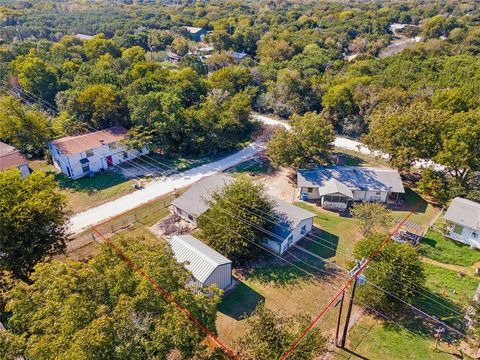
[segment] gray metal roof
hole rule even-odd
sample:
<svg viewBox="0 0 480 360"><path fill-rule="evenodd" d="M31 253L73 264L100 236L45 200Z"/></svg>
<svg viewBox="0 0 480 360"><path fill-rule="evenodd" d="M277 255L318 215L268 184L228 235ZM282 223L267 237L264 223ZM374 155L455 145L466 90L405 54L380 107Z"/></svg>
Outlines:
<svg viewBox="0 0 480 360"><path fill-rule="evenodd" d="M191 186L183 195L172 201L172 205L196 217L202 214L209 208L208 203L213 192L220 190L226 185L234 181L233 177L221 174L217 174L200 180Z"/></svg>
<svg viewBox="0 0 480 360"><path fill-rule="evenodd" d="M174 236L169 242L174 253L176 259L179 263L188 262L185 266L192 274L195 279L202 283L206 281L215 270L219 266L232 263L231 261L193 236L189 235L181 235L177 236Z"/></svg>
<svg viewBox="0 0 480 360"><path fill-rule="evenodd" d="M445 220L477 230L480 230L480 204L476 202L462 198L457 197L454 198L447 211L445 215Z"/></svg>
<svg viewBox="0 0 480 360"><path fill-rule="evenodd" d="M327 186L327 182L333 179L343 184L351 190L390 191L388 192L404 193L404 187L399 173L392 169L345 166L331 166L329 167L320 167L309 170L298 170L297 175L297 186L302 187L316 187L320 188Z"/></svg>
<svg viewBox="0 0 480 360"><path fill-rule="evenodd" d="M222 187L234 181L233 177L223 174L219 174L201 180L195 184L181 196L173 201L172 205L194 216L198 216L205 212L209 208L208 201L214 191L221 190ZM272 231L280 237L285 238L290 234L291 230L299 224L303 220L315 217L315 214L306 210L269 195L268 195L275 205L274 209L277 214L282 220L276 225Z"/></svg>
<svg viewBox="0 0 480 360"><path fill-rule="evenodd" d="M319 188L319 193L321 196L333 194L341 194L352 199L353 199L353 193L351 189L349 188L344 184L340 182L335 179L331 179L327 181L323 187Z"/></svg>

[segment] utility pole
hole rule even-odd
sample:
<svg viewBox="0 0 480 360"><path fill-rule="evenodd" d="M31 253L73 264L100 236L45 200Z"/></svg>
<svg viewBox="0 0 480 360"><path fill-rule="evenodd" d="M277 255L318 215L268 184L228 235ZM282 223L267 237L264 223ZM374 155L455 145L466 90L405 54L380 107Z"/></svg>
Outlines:
<svg viewBox="0 0 480 360"><path fill-rule="evenodd" d="M360 273L365 263L366 259L362 259L361 261L357 261L356 266L349 272L350 276L354 277L353 286L348 308L344 327L341 341L340 346L344 350L348 332L351 315L354 301L355 293L357 285L363 285L366 280L364 275ZM338 321L340 323L340 315Z"/></svg>
<svg viewBox="0 0 480 360"><path fill-rule="evenodd" d="M337 324L335 338L335 344L338 348L338 338L340 326L341 319L342 313L343 305L345 294L345 292L343 292L341 297L337 303L336 305L338 305L339 302L340 304L338 317Z"/></svg>

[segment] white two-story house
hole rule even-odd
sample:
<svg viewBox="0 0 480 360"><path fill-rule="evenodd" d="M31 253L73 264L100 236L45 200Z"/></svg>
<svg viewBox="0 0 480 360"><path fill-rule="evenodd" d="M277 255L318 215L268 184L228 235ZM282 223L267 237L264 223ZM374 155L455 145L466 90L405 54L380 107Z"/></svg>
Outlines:
<svg viewBox="0 0 480 360"><path fill-rule="evenodd" d="M54 165L72 179L77 179L87 175L111 168L118 164L128 161L149 152L146 148L141 150L129 149L120 142L126 137L127 130L120 126L115 126L110 128L81 135L65 137L52 141L48 145Z"/></svg>
<svg viewBox="0 0 480 360"><path fill-rule="evenodd" d="M480 203L458 197L456 197L452 202L446 212L444 217L448 224L449 224L447 236L452 239L480 249Z"/></svg>

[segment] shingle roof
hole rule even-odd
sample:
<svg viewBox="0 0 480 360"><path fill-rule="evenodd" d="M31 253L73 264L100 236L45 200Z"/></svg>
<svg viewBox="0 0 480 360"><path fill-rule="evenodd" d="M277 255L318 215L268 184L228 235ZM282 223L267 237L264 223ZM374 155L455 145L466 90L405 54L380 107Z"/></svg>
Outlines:
<svg viewBox="0 0 480 360"><path fill-rule="evenodd" d="M332 166L328 167L320 167L310 170L299 170L297 173L297 185L300 187L325 187L328 181L334 179L343 184L351 190L389 191L399 193L404 193L404 187L399 173L392 169L361 167L339 166Z"/></svg>
<svg viewBox="0 0 480 360"><path fill-rule="evenodd" d="M127 130L121 126L116 126L109 128L81 135L65 137L52 141L51 143L61 150L62 153L66 155L72 155L99 147L111 143L119 141L125 138Z"/></svg>
<svg viewBox="0 0 480 360"><path fill-rule="evenodd" d="M26 160L22 153L18 150L11 146L0 141L0 171L6 170L10 168L15 167L26 164Z"/></svg>
<svg viewBox="0 0 480 360"><path fill-rule="evenodd" d="M194 34L204 29L200 27L185 26L184 27L189 33Z"/></svg>
<svg viewBox="0 0 480 360"><path fill-rule="evenodd" d="M174 236L169 242L174 253L176 260L181 263L188 262L185 266L199 282L204 283L215 270L219 266L231 263L231 261L193 236L189 235L181 235L177 236Z"/></svg>
<svg viewBox="0 0 480 360"><path fill-rule="evenodd" d="M172 205L194 216L198 216L205 212L209 207L208 202L213 192L221 189L226 185L234 181L233 177L222 174L218 174L213 176L203 179L196 183L181 196L173 201ZM282 220L271 230L278 236L285 238L290 234L291 230L299 224L303 220L315 217L313 213L274 197L268 195L275 204L274 210Z"/></svg>
<svg viewBox="0 0 480 360"><path fill-rule="evenodd" d="M183 195L172 201L172 205L187 212L189 214L195 216L199 216L209 208L208 203L213 192L222 189L225 185L234 181L234 178L222 174L218 174L200 180L191 186Z"/></svg>
<svg viewBox="0 0 480 360"><path fill-rule="evenodd" d="M453 222L476 230L480 230L480 203L465 199L464 198L456 197L452 202L449 207L445 215L445 220Z"/></svg>

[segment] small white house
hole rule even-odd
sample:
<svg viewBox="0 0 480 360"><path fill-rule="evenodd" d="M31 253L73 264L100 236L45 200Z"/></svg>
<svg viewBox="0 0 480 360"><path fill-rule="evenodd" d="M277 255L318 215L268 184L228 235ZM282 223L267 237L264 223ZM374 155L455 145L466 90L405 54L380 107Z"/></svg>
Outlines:
<svg viewBox="0 0 480 360"><path fill-rule="evenodd" d="M113 167L116 165L135 158L141 155L148 153L148 149L144 148L141 151L127 148L120 143L126 136L127 130L120 126L115 126L110 128L77 136L71 136L58 139L51 142L48 145L54 165L72 179L77 179L89 174L105 170Z"/></svg>
<svg viewBox="0 0 480 360"><path fill-rule="evenodd" d="M330 166L328 167L320 167L309 170L299 170L297 173L297 186L300 192L300 198L307 200L317 200L323 208L344 211L352 201L363 201L389 203L397 203L399 196L405 192L401 178L399 173L392 169L347 166Z"/></svg>
<svg viewBox="0 0 480 360"><path fill-rule="evenodd" d="M274 209L276 213L275 220L276 222L270 231L275 235L267 235L261 241L262 246L267 248L280 255L281 255L312 230L315 214L279 199L272 197L271 198L275 205ZM234 181L234 178L223 174L217 174L203 179L197 182L181 196L176 199L172 202L173 212L177 214L186 220L195 224L198 217L209 209L209 200L213 192L222 189L222 187ZM253 241L257 239L249 239Z"/></svg>
<svg viewBox="0 0 480 360"><path fill-rule="evenodd" d="M177 262L185 264L185 268L190 271L193 277L193 282L195 286L208 287L214 284L219 288L224 290L232 284L232 262L228 259L196 238L190 235L178 235L168 240Z"/></svg>
<svg viewBox="0 0 480 360"><path fill-rule="evenodd" d="M444 218L449 224L447 236L452 239L480 249L480 203L458 197L455 197L447 210Z"/></svg>
<svg viewBox="0 0 480 360"><path fill-rule="evenodd" d="M20 171L22 179L23 178L30 174L30 170L28 166L27 162L25 158L21 152L15 148L7 144L0 142L0 171L4 171L12 168L16 168Z"/></svg>

